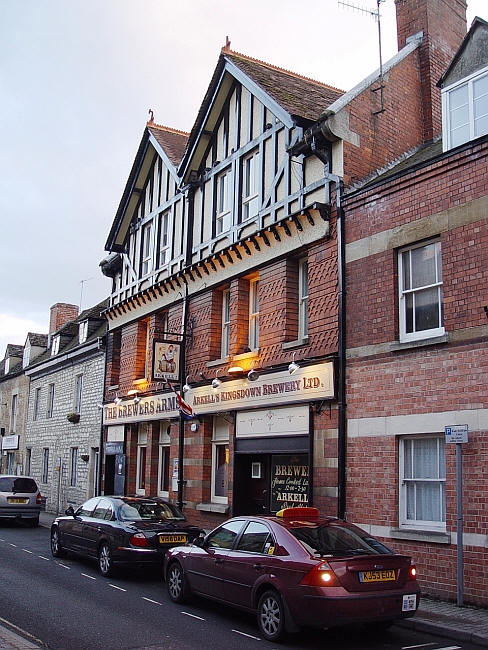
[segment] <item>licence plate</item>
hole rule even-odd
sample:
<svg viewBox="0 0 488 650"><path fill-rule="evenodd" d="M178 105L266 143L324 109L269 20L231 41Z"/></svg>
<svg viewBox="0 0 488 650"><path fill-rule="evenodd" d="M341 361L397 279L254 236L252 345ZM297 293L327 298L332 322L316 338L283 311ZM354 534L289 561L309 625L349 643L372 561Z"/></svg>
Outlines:
<svg viewBox="0 0 488 650"><path fill-rule="evenodd" d="M175 544L186 543L187 539L187 534L159 534L159 542L162 544L166 544L170 543Z"/></svg>
<svg viewBox="0 0 488 650"><path fill-rule="evenodd" d="M391 581L395 581L396 577L395 570L375 570L371 571L363 571L359 572L359 580L361 583L382 582Z"/></svg>
<svg viewBox="0 0 488 650"><path fill-rule="evenodd" d="M402 611L414 611L416 608L416 594L411 594L413 595L403 595Z"/></svg>
<svg viewBox="0 0 488 650"><path fill-rule="evenodd" d="M9 498L7 499L8 503L20 504L24 504L28 503L28 498Z"/></svg>

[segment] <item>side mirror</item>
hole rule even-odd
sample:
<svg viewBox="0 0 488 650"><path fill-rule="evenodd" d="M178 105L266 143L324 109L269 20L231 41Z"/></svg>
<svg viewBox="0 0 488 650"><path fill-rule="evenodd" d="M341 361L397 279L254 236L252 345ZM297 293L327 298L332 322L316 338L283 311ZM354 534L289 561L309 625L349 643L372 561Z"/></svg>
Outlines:
<svg viewBox="0 0 488 650"><path fill-rule="evenodd" d="M204 547L205 537L202 535L201 535L194 539L193 544L198 547L202 548Z"/></svg>
<svg viewBox="0 0 488 650"><path fill-rule="evenodd" d="M65 513L67 516L71 516L74 517L75 515L75 510L74 512L73 506L70 505L65 511Z"/></svg>

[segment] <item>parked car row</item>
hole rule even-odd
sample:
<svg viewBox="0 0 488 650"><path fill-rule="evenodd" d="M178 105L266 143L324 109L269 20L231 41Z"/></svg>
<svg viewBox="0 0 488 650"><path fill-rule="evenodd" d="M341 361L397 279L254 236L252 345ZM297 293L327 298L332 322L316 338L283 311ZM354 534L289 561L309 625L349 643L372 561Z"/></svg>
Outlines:
<svg viewBox="0 0 488 650"><path fill-rule="evenodd" d="M260 632L267 640L278 641L288 632L297 631L301 626L322 628L353 623L362 623L382 630L398 619L413 616L419 606L420 591L416 578L416 568L409 556L396 553L380 541L356 526L334 518L322 518L316 508L288 508L272 516L244 516L232 518L205 535L203 530L188 523L184 515L172 503L160 498L133 496L98 496L90 499L76 509L70 506L64 515L55 519L51 527L51 551L55 558L70 552L96 560L101 574L108 577L119 567L162 566L169 599L180 604L194 594L255 613ZM39 520L40 494L34 480L29 477L0 476L0 517L27 519L36 526Z"/></svg>

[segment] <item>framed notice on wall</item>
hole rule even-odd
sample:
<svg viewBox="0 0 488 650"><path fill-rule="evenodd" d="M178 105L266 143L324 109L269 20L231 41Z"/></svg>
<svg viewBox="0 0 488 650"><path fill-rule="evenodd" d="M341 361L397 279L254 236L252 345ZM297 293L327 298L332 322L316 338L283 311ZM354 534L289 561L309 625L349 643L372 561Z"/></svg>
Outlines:
<svg viewBox="0 0 488 650"><path fill-rule="evenodd" d="M307 454L289 454L285 455L273 455L271 465L271 487L270 512L276 512L284 508L286 508L309 505L309 464Z"/></svg>
<svg viewBox="0 0 488 650"><path fill-rule="evenodd" d="M179 342L165 340L167 341L154 341L153 354L153 364L152 375L154 380L163 380L167 379L175 381L179 381L180 371L180 351L181 347Z"/></svg>

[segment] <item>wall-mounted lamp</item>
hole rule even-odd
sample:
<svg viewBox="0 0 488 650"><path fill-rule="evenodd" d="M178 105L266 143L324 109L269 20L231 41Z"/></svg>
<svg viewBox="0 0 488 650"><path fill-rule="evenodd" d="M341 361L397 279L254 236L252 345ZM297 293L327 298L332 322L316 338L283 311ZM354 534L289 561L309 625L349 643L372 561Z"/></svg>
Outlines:
<svg viewBox="0 0 488 650"><path fill-rule="evenodd" d="M81 454L80 457L83 462L85 462L85 463L89 461L89 454Z"/></svg>
<svg viewBox="0 0 488 650"><path fill-rule="evenodd" d="M292 362L289 364L288 369L288 370L290 374L294 374L300 367L299 364L295 362L295 352L293 352Z"/></svg>
<svg viewBox="0 0 488 650"><path fill-rule="evenodd" d="M191 386L189 384L189 379L190 375L187 375L185 383L182 388L183 393L185 393L191 390Z"/></svg>
<svg viewBox="0 0 488 650"><path fill-rule="evenodd" d="M244 371L242 367L238 365L234 365L229 368L228 371L229 374L234 376L242 374Z"/></svg>
<svg viewBox="0 0 488 650"><path fill-rule="evenodd" d="M220 369L217 369L215 378L213 379L211 384L214 389L218 389L222 383L220 379L217 378L218 372L222 369L218 368Z"/></svg>
<svg viewBox="0 0 488 650"><path fill-rule="evenodd" d="M259 373L255 370L254 369L254 362L251 363L251 368L247 375L248 382L249 381L253 382L256 381L259 377Z"/></svg>
<svg viewBox="0 0 488 650"><path fill-rule="evenodd" d="M207 380L208 379L206 375L202 372L199 372L199 377L204 380Z"/></svg>
<svg viewBox="0 0 488 650"><path fill-rule="evenodd" d="M99 410L102 410L103 409L103 405L102 403L98 403L97 406Z"/></svg>
<svg viewBox="0 0 488 650"><path fill-rule="evenodd" d="M114 400L114 404L117 406L121 403L122 399L119 397L117 393L116 392L116 396Z"/></svg>
<svg viewBox="0 0 488 650"><path fill-rule="evenodd" d="M141 400L141 398L137 395L133 398L134 404L138 404Z"/></svg>

